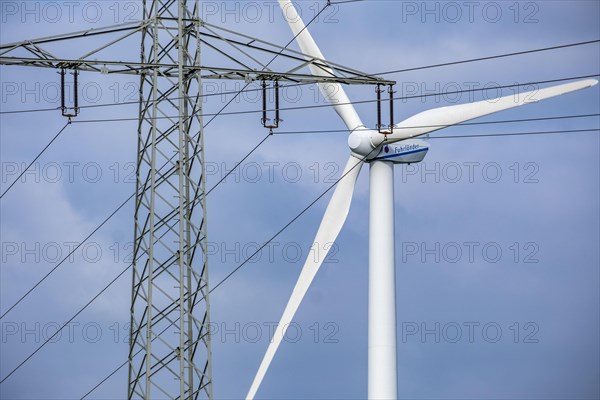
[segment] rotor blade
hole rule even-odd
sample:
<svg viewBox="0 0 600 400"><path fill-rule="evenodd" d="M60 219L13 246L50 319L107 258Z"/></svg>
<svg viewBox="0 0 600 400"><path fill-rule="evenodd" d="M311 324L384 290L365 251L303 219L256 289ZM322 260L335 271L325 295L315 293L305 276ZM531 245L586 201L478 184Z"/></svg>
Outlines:
<svg viewBox="0 0 600 400"><path fill-rule="evenodd" d="M325 58L299 15L295 7L290 0L278 0L284 16L287 21L307 61L318 61L322 64L326 64ZM359 127L364 126L340 83L318 83L319 87L323 95L333 106L335 110L342 119L349 130L352 131ZM313 75L326 77L335 76L334 72L329 67L310 63L309 66Z"/></svg>
<svg viewBox="0 0 600 400"><path fill-rule="evenodd" d="M450 126L486 115L557 96L596 85L598 81L593 79L589 79L570 83L553 86L546 88L507 96L496 99L432 109L415 115L394 126L394 133L387 136L389 141L398 141L423 135Z"/></svg>
<svg viewBox="0 0 600 400"><path fill-rule="evenodd" d="M311 251L305 263L286 307L248 393L246 397L247 400L253 399L280 344L288 327L292 320L310 285L323 262L329 250L336 239L347 217L351 202L356 181L364 162L351 155L340 180L327 207L313 245L316 254Z"/></svg>

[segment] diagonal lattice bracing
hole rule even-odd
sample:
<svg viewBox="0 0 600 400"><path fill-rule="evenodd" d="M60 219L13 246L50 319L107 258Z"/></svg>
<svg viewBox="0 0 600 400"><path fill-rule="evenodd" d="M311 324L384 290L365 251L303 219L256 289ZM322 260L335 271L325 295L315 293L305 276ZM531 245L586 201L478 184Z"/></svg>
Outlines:
<svg viewBox="0 0 600 400"><path fill-rule="evenodd" d="M159 398L182 399L211 398L211 378L208 287L205 245L206 241L203 129L200 75L192 69L200 64L200 23L196 1L153 0L144 3L144 20L149 21L142 30L142 64L174 65L174 68L154 68L141 73L140 114L138 133L138 159L135 225L135 259L140 258L134 265L132 295L130 357L128 398Z"/></svg>

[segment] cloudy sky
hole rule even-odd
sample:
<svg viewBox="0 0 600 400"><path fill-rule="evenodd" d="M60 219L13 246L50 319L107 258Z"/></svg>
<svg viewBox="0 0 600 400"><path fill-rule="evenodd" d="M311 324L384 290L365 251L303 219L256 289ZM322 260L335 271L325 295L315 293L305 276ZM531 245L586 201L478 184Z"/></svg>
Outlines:
<svg viewBox="0 0 600 400"><path fill-rule="evenodd" d="M432 134L431 149L422 164L396 168L395 202L398 345L398 387L400 398L599 398L600 143L597 131L536 135L440 139L445 136L598 129L598 116L456 127ZM600 39L600 6L596 1L451 2L367 1L330 5L309 28L327 59L370 74ZM4 312L135 191L136 121L114 122L78 122L67 127L63 133L1 201L0 312ZM367 393L367 318L368 168L360 175L347 223L296 316L295 329L280 348L258 394L260 398L294 399L365 398ZM274 134L208 197L210 282L217 283L240 264L258 243L264 243L335 182L348 156L345 132ZM211 295L214 397L233 400L245 396L267 346L271 327L279 318L294 285L329 198L327 194ZM51 343L44 347L0 386L0 397L10 399L80 398L126 360L131 278L127 272ZM30 295L1 320L0 379L4 377L127 266L133 238L133 206L130 202ZM469 93L447 92L600 74L600 46L592 44L493 60L384 75L396 81L397 97L440 94L395 101L398 121L426 109L521 93L532 88L508 88ZM139 1L18 2L0 1L0 42L6 43L142 18ZM1 192L67 122L57 110L0 115ZM205 131L208 187L212 187L267 134L257 113L218 117ZM201 6L206 21L284 45L293 37L274 2L206 2ZM0 68L1 112L58 107L56 71L4 66ZM597 87L483 118L482 122L596 114L600 111L600 91ZM81 73L81 105L121 103L137 99L138 79ZM345 127L331 108L283 111L280 132L341 130ZM83 109L77 121L137 117L136 104ZM127 370L122 368L88 397L101 399L126 397ZM283 92L282 107L326 104L314 86ZM48 46L58 57L80 57L101 39ZM105 53L114 59L137 60L139 36ZM229 106L227 111L258 110L260 98L247 92ZM327 2L306 0L298 3L305 21L311 19ZM364 124L373 126L377 115L373 102L356 105ZM205 93L236 90L240 82L206 81ZM375 99L373 87L347 87L352 101ZM205 102L205 113L217 112L232 96L214 96ZM207 51L206 64L229 64Z"/></svg>

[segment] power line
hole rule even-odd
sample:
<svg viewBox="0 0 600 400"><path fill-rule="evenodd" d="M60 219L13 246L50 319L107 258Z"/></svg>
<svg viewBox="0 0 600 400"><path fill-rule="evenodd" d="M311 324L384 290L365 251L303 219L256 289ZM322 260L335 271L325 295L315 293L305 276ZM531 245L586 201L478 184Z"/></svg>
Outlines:
<svg viewBox="0 0 600 400"><path fill-rule="evenodd" d="M198 97L203 98L217 96L233 95L250 92L262 91L262 88L255 88L235 90L221 92L207 93L200 94ZM79 109L92 108L97 108L113 106L128 105L139 105L139 100L135 101L131 101L108 103L98 104L80 105ZM0 111L0 115L5 114L14 114L38 112L56 111L60 111L61 107L48 107L50 108L16 110ZM315 82L302 82L304 83L289 84L280 86L280 88L296 87L298 86L311 85ZM166 100L178 100L182 98L176 95L176 97L166 98Z"/></svg>
<svg viewBox="0 0 600 400"><path fill-rule="evenodd" d="M386 75L405 72L462 64L500 58L554 50L596 43L600 42L600 39L567 44L521 51L490 56L449 62L388 71L370 75ZM0 114L14 114L35 112L58 111L60 107L50 107L52 108L18 110L0 111ZM83 105L79 108L92 108L125 105L138 104L138 101L128 101L126 102L119 102L99 104ZM231 91L210 93L205 93L199 96L204 97L220 96L239 93L241 91ZM281 86L283 88L310 85L315 82L306 82ZM241 93L250 92L261 91L261 88L256 88L248 89L244 88ZM178 100L180 97L175 97L170 100ZM341 4L341 2L333 2L330 4Z"/></svg>
<svg viewBox="0 0 600 400"><path fill-rule="evenodd" d="M81 246L92 236L116 214L120 209L124 207L126 203L134 197L137 194L134 192L106 218L82 241L65 257L61 261L30 289L15 303L5 312L0 317L1 320L5 316L28 296L32 292L52 273ZM268 137L268 135L246 155L242 159L241 161L237 163L231 171L209 190L206 195L207 195L219 186L224 181L227 176L238 168L238 166L263 144ZM169 163L170 159L158 169L160 171ZM208 122L205 126L208 126L216 116ZM47 148L52 142L52 141L45 147ZM32 162L29 166L30 166L34 163Z"/></svg>
<svg viewBox="0 0 600 400"><path fill-rule="evenodd" d="M70 257L74 254L76 250L80 247L103 226L134 197L135 193L130 196L122 203L107 217L82 241L76 246L58 263L32 287L17 301L5 312L0 316L0 320L3 318L13 309L19 304L33 291L51 274L59 267Z"/></svg>
<svg viewBox="0 0 600 400"><path fill-rule="evenodd" d="M561 130L547 131L520 132L506 133L484 134L460 135L438 136L427 138L430 139L439 139L462 138L488 137L516 136L533 135L555 134L560 133L572 133L587 132L600 131L600 128L591 128L589 129Z"/></svg>
<svg viewBox="0 0 600 400"><path fill-rule="evenodd" d="M467 89L437 93L430 93L418 95L403 96L399 97L394 97L393 100L403 100L424 98L452 94L471 93L490 90L494 90L512 88L524 86L530 86L542 84L562 82L579 79L585 79L599 77L600 74L592 74L573 77L523 83L519 83L507 85L502 85L486 88ZM279 111L288 111L304 109L314 109L328 107L332 107L334 104L323 104L321 105L302 106L294 107L280 108ZM351 105L373 103L377 102L376 98L375 100L367 100L353 101L342 103L337 103L334 105ZM262 111L241 111L239 112L230 112L228 115L256 113Z"/></svg>
<svg viewBox="0 0 600 400"><path fill-rule="evenodd" d="M215 289L221 285L234 274L238 271L251 259L299 218L320 199L346 175L342 175L336 182L320 195L287 224L259 248L255 252L232 271L216 285L211 289L209 293L212 293ZM454 138L483 137L492 136L532 135L556 133L583 132L600 131L600 128L594 128L592 129L556 131L534 132L507 133L497 134L467 135L457 135L453 136L433 137L437 139ZM104 378L84 395L80 399L80 400L84 399L96 389L109 379L122 368L127 364L128 360L126 360ZM135 354L137 355L143 349L141 349Z"/></svg>
<svg viewBox="0 0 600 400"><path fill-rule="evenodd" d="M322 193L318 196L315 199L290 221L286 224L276 233L247 258L239 265L227 275L208 292L211 293L245 265L264 248L275 239L304 214L326 194L334 187L348 174L358 166L361 165L358 163L352 167L344 174L339 178ZM377 148L370 151L361 161L364 162Z"/></svg>
<svg viewBox="0 0 600 400"><path fill-rule="evenodd" d="M0 385L22 366L61 331L74 319L82 312L96 299L125 273L133 264L133 262L122 271L95 296L49 338L7 375L0 381ZM134 193L124 202L95 229L77 246L62 260L27 292L12 306L0 318L4 317L9 312L34 290L72 254L124 206L130 199L134 197L136 193ZM263 144L270 135L268 135L251 150L241 161L237 163L235 167L204 195L206 196L222 183L228 175L232 172L257 149ZM213 116L206 124L205 127L209 125L234 99L223 106L220 111ZM304 29L320 15L329 5L329 2L305 27ZM301 31L285 46L284 51L302 31ZM278 57L281 52L274 56L272 60L264 68L264 69ZM57 135L50 143L58 136ZM46 148L50 145L49 143ZM122 364L119 369L123 366Z"/></svg>
<svg viewBox="0 0 600 400"><path fill-rule="evenodd" d="M321 13L331 5L331 1L327 0L326 4L300 31L296 34L294 36L291 40L289 40L287 44L264 66L263 71L279 56L286 50L291 43L293 43L296 38L311 25L313 21L317 20Z"/></svg>
<svg viewBox="0 0 600 400"><path fill-rule="evenodd" d="M322 193L318 196L298 214L246 259L226 276L208 292L211 293L220 286L244 266L251 259L288 228L303 215L351 171L359 165L357 164L346 173L339 178ZM36 353L77 316L97 298L133 265L133 263L128 266L114 279L107 285L91 300L82 308L51 337L47 340L39 347L0 382L0 384L3 382ZM525 135L529 134L534 135L554 133L583 132L600 131L600 128L589 129L539 132L523 132L495 134L471 135L461 135L441 137L436 138L456 138L473 137L496 136ZM82 399L86 397L128 363L125 361L83 396ZM375 149L362 159L364 162ZM259 146L256 146L250 151L252 152ZM260 144L264 143L264 138ZM236 167L240 164L239 162Z"/></svg>
<svg viewBox="0 0 600 400"><path fill-rule="evenodd" d="M330 4L333 5L343 4L350 3L363 2L367 0L340 0L338 1L331 1Z"/></svg>
<svg viewBox="0 0 600 400"><path fill-rule="evenodd" d="M475 58L456 61L409 68L394 70L373 74L374 75L386 75L420 70L434 68L449 66L495 59L515 56L560 49L596 43L600 42L600 40L591 40L587 41L555 46L528 50L517 52L506 53L497 55Z"/></svg>
<svg viewBox="0 0 600 400"><path fill-rule="evenodd" d="M202 98L207 97L233 94L234 96L225 107L241 93L248 92L262 91L262 88L257 88L247 89L251 82L245 84L241 90L236 90L224 92L204 93L198 96ZM262 71L266 70L269 65L279 56L284 52L287 48L296 38L303 31L314 21L315 21L326 8L330 6L329 1L305 26L302 30L291 39L262 69ZM0 111L0 114L14 114L36 112L55 111L60 109L60 107L51 107L53 108L36 109L18 110ZM85 108L107 107L108 106L126 105L139 104L139 101L129 101L125 102L119 102L100 104L85 105L79 106L80 109ZM300 86L312 84L315 82L306 82L302 83L291 84L280 86L283 88ZM174 97L166 99L170 100L178 100L182 97Z"/></svg>
<svg viewBox="0 0 600 400"><path fill-rule="evenodd" d="M592 43L599 41L590 41L571 45L558 46L542 49L496 56L492 57L486 57L478 59L466 60L450 63L440 64L432 66L426 66L417 69L431 68L439 66L451 65L468 62L479 61L494 58L504 57L538 51L542 51L559 48ZM89 302L72 318L58 331L35 351L0 382L2 383L30 358L59 332L88 306L122 275L131 265L123 271ZM339 179L323 193L318 197L285 226L260 248L256 251L258 252L285 230L299 218L320 199L346 175L344 175ZM211 292L214 290L224 282L245 264L251 258L256 254L256 253L246 260L214 287L209 291ZM95 230L84 240L86 240L118 211L134 196L132 195ZM236 168L260 146L269 137L267 136L256 146L252 149L250 153L241 160L234 168ZM66 125L42 151L27 168L28 169L50 145L66 127ZM327 6L322 9L319 14L331 4L339 4L359 1L363 0L347 0L345 1L340 1L332 3L328 2ZM224 113L218 112L217 114L208 114L214 116L206 125L207 125L219 115L229 115L234 113ZM0 114L11 113L40 111L42 110L21 110L23 111L5 112L0 112ZM3 313L2 317L15 307L28 293L24 296L4 314ZM25 171L23 172L0 197L1 198L14 184L22 175ZM555 131L551 132L530 132L529 134L554 133L562 132L560 131ZM386 74L409 71L407 70L400 70L398 71L394 71L383 73L382 74ZM216 188L224 179L220 180L207 194ZM314 107L287 108L290 110L295 109L316 108ZM60 265L60 263L56 267L45 276L42 281ZM370 102L373 101L364 101L360 102L353 102L349 104L354 104ZM408 98L421 97L426 97L434 94L430 94L423 96L406 97ZM467 91L448 92L445 94L456 93L462 93ZM474 137L479 135L470 135L468 136L454 136L457 137ZM230 100L221 110L225 109L231 102ZM520 86L522 85L509 85L503 87L509 87ZM95 107L107 106L108 104L104 105L92 105ZM55 107L51 109L46 109L46 111L57 110ZM240 94L242 91L232 92L233 93L237 93L236 96ZM40 281L30 291L39 285ZM514 134L528 134L522 132ZM574 78L568 78L563 80L576 79ZM79 122L92 122L90 121L76 121ZM258 89L251 89L250 91L260 90ZM450 136L446 137L438 137L441 138L450 138ZM539 83L546 83L551 81L545 82L536 82ZM113 105L120 104L125 104L123 103L116 103ZM564 132L575 132L573 131L561 131ZM491 135L480 135L482 136L493 136ZM590 131L588 130L577 130L580 131ZM219 95L218 93L209 95ZM298 86L296 85L287 85L290 86ZM317 14L313 20L319 15ZM599 75L591 75L595 77ZM468 90L472 92L476 90ZM408 70L415 70L414 68ZM529 84L535 84L534 82ZM139 102L135 102L136 105ZM65 260L63 259L61 263ZM274 60L271 61L268 65Z"/></svg>
<svg viewBox="0 0 600 400"><path fill-rule="evenodd" d="M272 134L270 132L269 135L265 136L260 142L237 163L236 163L234 167L230 170L206 193L206 197L207 196L226 179L230 174L236 170L239 166L243 162L261 146Z"/></svg>
<svg viewBox="0 0 600 400"><path fill-rule="evenodd" d="M36 288L69 257L94 234L128 202L136 194L134 193L127 199L115 210L98 226L76 247L39 281L30 289L0 317L0 320L5 316ZM587 114L560 116L505 120L484 122L467 122L455 125L457 126L494 124L537 121L593 117L600 116L597 112L596 114ZM428 138L430 139L457 138L482 137L500 136L535 135L568 132L590 132L589 128L582 130L560 131L525 132L509 133L470 135L436 136ZM249 157L267 140L270 135L267 135L255 146L224 176L206 193L206 197L215 189ZM345 130L318 130L314 131L306 131L280 132L276 134L319 133L336 132L345 132ZM405 127L408 128L436 127L439 125L433 125L429 126L425 126Z"/></svg>
<svg viewBox="0 0 600 400"><path fill-rule="evenodd" d="M50 141L37 155L29 164L9 186L0 196L1 200L6 194L16 183L35 162L50 146L60 135L66 128L71 122L70 118L69 120L64 126Z"/></svg>
<svg viewBox="0 0 600 400"><path fill-rule="evenodd" d="M226 276L209 291L210 294L237 272L270 243L274 240L314 205L342 179L351 171L358 166L358 164L353 167L345 174L338 179L329 187L309 204L305 208L261 246L252 254ZM500 136L525 135L533 135L557 133L583 132L600 131L600 128L593 128L591 129L570 130L556 131L530 132L507 133L495 134L469 135L458 135L454 136L434 137L439 139L450 138L460 138L477 137ZM127 360L126 360L103 379L83 396L81 398L82 400L109 379L123 367L127 364ZM364 161L368 156L363 159ZM139 354L140 350L136 355Z"/></svg>
<svg viewBox="0 0 600 400"><path fill-rule="evenodd" d="M87 303L70 319L55 332L53 336L49 338L32 353L22 362L14 369L4 378L0 381L0 385L11 375L23 365L35 354L50 341L54 338L53 337L59 333L94 301L113 284L128 270L133 266L133 262L132 262L123 270L112 280L98 293ZM157 239L159 240L165 236L168 231L166 231ZM135 261L139 260L142 256L141 254ZM162 334L168 327L160 333ZM124 203L125 204L131 197ZM111 218L109 217L107 220Z"/></svg>
<svg viewBox="0 0 600 400"><path fill-rule="evenodd" d="M394 97L394 100L401 100L420 99L430 97L436 97L445 95L456 94L470 93L527 86L568 81L573 80L599 77L600 74L587 75L532 82L503 85L485 88L480 88L431 93L398 97ZM323 104L290 107L281 107L278 111L294 111L301 110L325 108L334 106L334 104L329 103ZM114 122L137 121L139 118L131 118L96 119L73 121L75 123L91 123ZM262 113L263 109L259 110L232 111L224 113L220 112L203 114L204 117L219 115L237 115ZM339 103L335 103L336 106L341 105L353 105L373 103L377 102L376 98L368 100L362 100ZM156 119L171 119L175 116L163 116L161 117L156 117ZM266 111L274 111L272 108ZM232 99L227 105L231 103Z"/></svg>
<svg viewBox="0 0 600 400"><path fill-rule="evenodd" d="M252 154L272 135L271 133L264 138L244 157L224 176L204 195L207 196L217 187ZM265 69L293 42L295 38L315 20L330 4L328 1L326 7L322 8L308 24L297 34L286 45L279 53L275 55L267 65L262 69ZM83 396L81 398L82 400L86 397L127 364L128 360L126 360L112 372L97 384ZM234 100L232 98L224 107L221 111ZM142 350L141 348L134 356L140 353ZM243 90L249 85L247 85L241 90ZM240 91L234 98L242 92ZM214 288L208 292L211 293ZM151 339L152 341L157 337ZM163 333L161 332L159 336Z"/></svg>
<svg viewBox="0 0 600 400"><path fill-rule="evenodd" d="M288 223L244 261L209 291L211 293L237 272L253 257L283 232L297 220L337 184L342 179L347 175L342 175L337 181L321 194ZM555 131L537 132L523 132L507 134L465 135L461 136L457 136L435 137L440 138L476 137L481 136L502 136L515 135L536 134L596 131L600 129L590 129L586 130ZM82 308L78 311L76 315L67 322L59 331L61 330L76 317L122 275L131 265L124 270L99 293ZM45 342L35 351L0 382L1 384L10 376L22 365L28 360L59 332L57 332ZM128 363L126 361L82 397L84 398L91 393L124 366ZM256 150L269 137L267 136L244 157L234 168L236 168ZM598 114L591 114L589 115L558 117L551 117L546 119L575 118L587 116L597 116ZM207 195L227 177L225 175L207 194ZM520 122L518 119L514 121L496 121L488 123ZM340 3L351 2L360 0L341 1ZM218 116L221 113L216 113L214 117ZM531 120L542 120L540 119L528 119ZM517 85L510 85L509 87L513 87ZM484 124L482 123L471 123L474 124ZM424 67L431 68L434 66ZM230 112L223 115L231 114ZM80 121L83 122L91 122L89 121Z"/></svg>
<svg viewBox="0 0 600 400"><path fill-rule="evenodd" d="M262 245L259 247L239 265L214 286L208 293L211 293L226 281L246 264L263 249L310 209L315 204L343 179L349 173L360 164L356 164L340 177L323 192L310 203L276 233ZM472 135L463 135L436 137L441 139L446 138L484 137L493 136L526 135L533 135L557 133L587 132L596 131L600 131L600 128L591 128L589 129L568 130L548 131L525 132L490 134ZM374 149L360 160L364 163L372 153L378 149Z"/></svg>
<svg viewBox="0 0 600 400"><path fill-rule="evenodd" d="M209 294L211 293L220 286L245 265L264 248L275 239L297 220L303 215L339 182L360 164L357 164L348 170L345 174L340 177L322 193L318 196L298 214L286 224L276 233L253 253L211 289L209 290ZM112 376L126 364L127 360L113 371L92 389L85 394L81 399L86 397L98 387ZM376 150L374 149L361 160L364 161Z"/></svg>
<svg viewBox="0 0 600 400"><path fill-rule="evenodd" d="M318 196L252 254L226 276L208 292L211 293L220 286L244 266L251 259L288 228L305 213L334 187L351 171L359 165L357 164L339 178L323 192ZM103 293L127 271L133 264L132 262L110 282L71 318L40 346L6 376L0 381L0 385L51 340ZM535 135L565 133L587 132L600 131L600 128L590 128L588 129L566 130L522 132L486 134L439 136L428 138L431 139L442 139L459 138L512 136ZM135 195L132 195L126 200L93 231L58 264L1 316L0 319L6 315L63 263L74 251L84 243L127 203ZM126 361L110 374L91 390L82 397L86 397L127 363ZM268 138L267 136L257 145L239 162L235 165L234 170ZM595 116L599 114L589 114L588 115L574 116L554 117L550 119ZM219 185L228 176L224 176L207 194L207 195ZM365 161L374 150L373 150L361 161ZM528 119L531 120L540 120L538 119Z"/></svg>
<svg viewBox="0 0 600 400"><path fill-rule="evenodd" d="M5 312L0 316L0 320L5 316L28 296L32 292L52 273L81 246L115 215L120 209L124 207L126 203L134 197L137 194L134 192L106 218L82 241L65 257L61 261L30 289L14 304ZM233 172L237 167L265 141L266 137L246 155L229 173ZM205 127L209 125L218 115L217 113L212 119L205 124ZM159 168L159 172L171 161L169 160ZM210 191L212 191L225 179L223 179L215 185ZM55 140L58 135L57 134L47 146L44 149L48 148L51 143ZM39 154L29 165L25 170L27 170L39 156ZM14 181L16 182L24 172Z"/></svg>
<svg viewBox="0 0 600 400"><path fill-rule="evenodd" d="M600 116L600 112L595 114L584 114L576 115L558 116L542 117L518 119L502 120L478 122L465 122L453 125L451 126L489 125L496 124L524 122L542 121L551 120L556 120L567 119L584 118ZM274 132L273 134L277 135L300 134L305 134L336 133L347 132L347 129L333 129L329 130L321 130L299 131L284 131ZM407 129L445 127L448 125L420 125L418 126L410 126L399 128L394 128L397 130ZM354 131L371 131L367 128L359 128Z"/></svg>
<svg viewBox="0 0 600 400"><path fill-rule="evenodd" d="M59 263L31 288L14 304L4 313L0 317L2 319L53 272L110 219L136 194L134 193L127 199L115 210L64 258ZM523 119L517 119L482 122L465 122L454 126L482 125L508 123L567 119L593 117L600 116L600 112L595 114L587 114L531 118ZM543 134L578 132L587 132L597 130L595 129L582 129L584 130L554 131L528 132L506 133L444 136L435 136L427 138L429 139L460 138L479 137L506 136L538 135ZM213 191L232 173L262 145L271 135L266 136L255 146L205 194L207 196ZM317 130L313 131L300 131L280 132L275 134L293 134L316 133L345 132L347 130ZM406 129L411 128L437 127L442 125L430 125L424 126L405 127Z"/></svg>
<svg viewBox="0 0 600 400"><path fill-rule="evenodd" d="M99 387L105 382L109 379L123 367L128 363L129 359L125 361L97 384L85 394L80 398L80 400L84 399L95 390ZM138 355L143 349L142 348L139 350L134 355L134 357Z"/></svg>
<svg viewBox="0 0 600 400"><path fill-rule="evenodd" d="M227 275L208 292L211 293L221 285L246 264L263 249L283 232L305 213L336 185L348 174L359 165L358 163L351 168L318 196L290 221L286 224L275 234L267 241L248 257L243 262ZM557 131L535 132L525 132L513 133L510 135L518 135L535 134L580 132L596 131L600 131L600 128L590 128L592 129L570 130ZM372 150L360 160L364 163L377 148ZM465 137L488 136L492 136L487 134L482 135L477 135L455 136L456 137ZM497 136L505 136L509 134L497 134ZM439 138L451 138L451 136L441 137Z"/></svg>
<svg viewBox="0 0 600 400"><path fill-rule="evenodd" d="M106 218L82 241L76 247L39 281L31 288L14 304L4 313L0 316L0 320L6 315L34 290L53 272L82 245L92 236L126 204L130 200L134 197L136 193L134 193L129 197ZM238 168L240 164L253 154L266 140L271 135L268 135L263 139L253 148L218 182L204 195L207 196L214 190L233 172ZM42 151L28 166L15 181L11 186L12 186L50 145L71 122L70 120L61 130L46 146ZM216 113L211 120L206 123L204 127L208 126L220 113ZM326 5L309 23L309 24L316 19L327 6ZM276 54L268 65L278 57L282 53ZM286 45L286 49L293 41L297 35ZM229 102L220 110L222 111L231 103ZM168 162L158 169L161 170ZM6 193L10 187L4 192Z"/></svg>
<svg viewBox="0 0 600 400"><path fill-rule="evenodd" d="M18 365L7 375L0 381L0 385L38 352L41 349L49 342L69 324L107 289L125 273L129 268L129 266L123 270L84 306L78 311L52 335L47 339L38 347L26 358Z"/></svg>

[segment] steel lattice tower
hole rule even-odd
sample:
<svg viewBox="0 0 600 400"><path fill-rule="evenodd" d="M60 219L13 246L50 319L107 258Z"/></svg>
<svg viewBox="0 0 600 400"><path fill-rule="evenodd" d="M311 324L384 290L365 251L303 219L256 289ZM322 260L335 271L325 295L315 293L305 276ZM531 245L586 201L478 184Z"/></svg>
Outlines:
<svg viewBox="0 0 600 400"><path fill-rule="evenodd" d="M142 30L142 64L178 64L176 76L161 76L161 71L155 68L141 74L136 190L134 260L131 315L128 398L150 398L154 396L183 399L211 398L211 357L209 331L208 273L206 249L206 222L202 107L200 75L187 67L200 66L199 12L197 0L144 0L144 20L150 21Z"/></svg>

